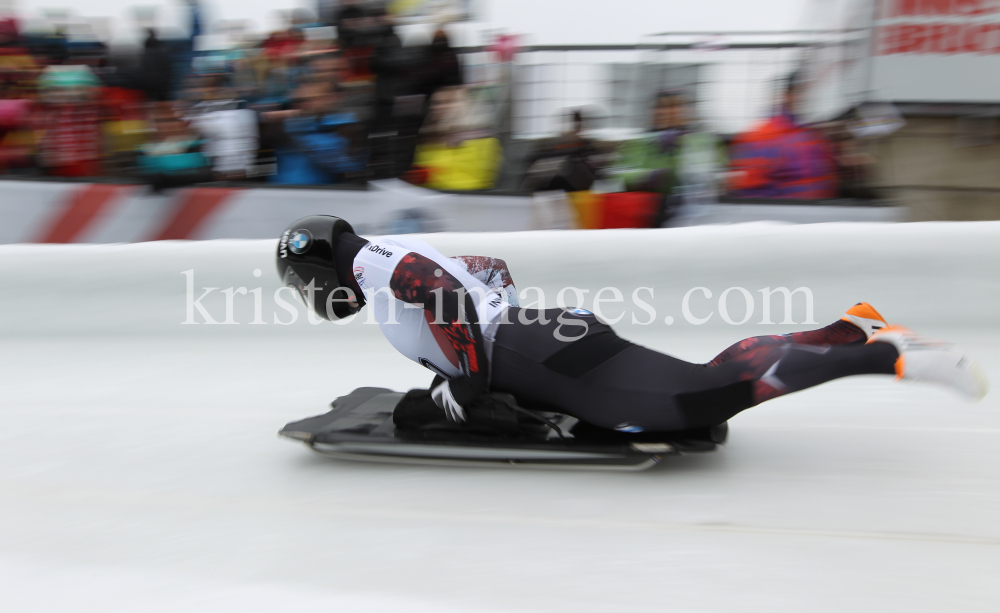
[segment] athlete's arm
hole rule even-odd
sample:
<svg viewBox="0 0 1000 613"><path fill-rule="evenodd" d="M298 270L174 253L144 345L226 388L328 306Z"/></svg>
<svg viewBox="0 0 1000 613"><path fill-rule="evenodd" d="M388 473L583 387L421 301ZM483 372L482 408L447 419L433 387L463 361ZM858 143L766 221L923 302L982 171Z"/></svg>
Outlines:
<svg viewBox="0 0 1000 613"><path fill-rule="evenodd" d="M455 261L461 263L470 274L487 285L502 284L503 286L514 285L505 260L484 256L474 256L466 255L449 258Z"/></svg>
<svg viewBox="0 0 1000 613"><path fill-rule="evenodd" d="M498 292L510 306L519 307L517 292L506 262L502 259L483 256L456 256L448 258L463 266L468 273L488 287Z"/></svg>
<svg viewBox="0 0 1000 613"><path fill-rule="evenodd" d="M442 331L455 352L462 375L449 381L450 392L458 403L464 406L480 395L487 392L487 360L475 305L472 297L460 281L432 260L414 251L402 258L393 271L390 282L390 288L396 298L404 302L421 306L429 325L436 326Z"/></svg>

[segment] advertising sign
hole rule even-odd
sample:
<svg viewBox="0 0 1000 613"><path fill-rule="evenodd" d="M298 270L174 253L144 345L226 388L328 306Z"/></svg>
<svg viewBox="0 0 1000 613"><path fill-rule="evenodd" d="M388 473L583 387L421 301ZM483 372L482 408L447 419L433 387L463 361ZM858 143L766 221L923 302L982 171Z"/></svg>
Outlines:
<svg viewBox="0 0 1000 613"><path fill-rule="evenodd" d="M473 19L475 0L389 0L382 3L398 23L418 23L460 21ZM317 0L317 9L322 22L330 24L334 23L341 6L352 3L344 0ZM373 6L378 3L363 0L359 0L353 3L362 6Z"/></svg>
<svg viewBox="0 0 1000 613"><path fill-rule="evenodd" d="M403 23L414 22L445 21L467 20L472 18L474 0L391 0L387 6L390 13Z"/></svg>
<svg viewBox="0 0 1000 613"><path fill-rule="evenodd" d="M1000 26L1000 0L880 0L877 8L872 63L871 99L899 102L926 102L975 103L1000 102Z"/></svg>

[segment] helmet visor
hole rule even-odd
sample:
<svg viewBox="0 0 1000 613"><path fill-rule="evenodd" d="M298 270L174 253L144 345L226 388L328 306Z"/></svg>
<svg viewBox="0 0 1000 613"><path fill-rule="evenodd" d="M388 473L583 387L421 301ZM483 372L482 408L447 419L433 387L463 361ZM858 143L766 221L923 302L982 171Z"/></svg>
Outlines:
<svg viewBox="0 0 1000 613"><path fill-rule="evenodd" d="M317 284L317 279L311 279L308 283L289 266L285 271L282 279L285 286L293 288L307 309L328 320L333 320L345 318L358 312L361 309L353 289L338 286L331 291L329 287L336 284L335 279L330 283L323 283Z"/></svg>
<svg viewBox="0 0 1000 613"><path fill-rule="evenodd" d="M290 266L285 271L283 281L285 285L294 289L299 296L303 303L308 308L312 308L309 299L307 285ZM313 291L315 292L315 286L313 286Z"/></svg>

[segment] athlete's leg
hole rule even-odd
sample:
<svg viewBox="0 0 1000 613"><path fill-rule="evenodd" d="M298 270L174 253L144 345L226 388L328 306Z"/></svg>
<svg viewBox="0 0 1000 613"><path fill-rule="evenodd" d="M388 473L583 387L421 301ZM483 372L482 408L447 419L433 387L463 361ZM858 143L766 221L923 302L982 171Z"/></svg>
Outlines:
<svg viewBox="0 0 1000 613"><path fill-rule="evenodd" d="M726 420L743 410L786 394L799 391L846 376L870 374L895 375L899 352L889 343L877 343L830 346L818 346L786 343L782 344L760 345L719 366L706 366L695 378L692 388L677 395L678 404L686 422L708 425ZM731 400L736 390L741 391L737 401Z"/></svg>
<svg viewBox="0 0 1000 613"><path fill-rule="evenodd" d="M739 342L719 356L702 371L692 377L702 389L678 394L678 400L686 421L721 420L733 414L732 410L742 402L746 408L791 392L799 391L840 377L864 374L894 374L898 377L942 383L971 398L982 397L988 388L988 380L976 363L955 349L928 341L909 331L890 327L876 310L866 303L859 303L847 311L841 320L819 330L776 337L760 337ZM743 389L737 403L730 399L733 395L722 390Z"/></svg>
<svg viewBox="0 0 1000 613"><path fill-rule="evenodd" d="M495 343L493 359L493 389L512 393L529 408L554 407L600 427L628 430L666 431L715 425L760 402L841 377L860 374L895 374L895 364L899 354L893 344L882 343L817 346L786 342L759 342L716 366L696 365L617 338L607 326L573 343L548 343L546 327L511 325L502 330Z"/></svg>
<svg viewBox="0 0 1000 613"><path fill-rule="evenodd" d="M849 322L840 320L817 330L799 332L783 335L771 335L752 337L740 341L732 345L708 362L707 366L716 366L732 360L746 359L756 351L765 346L782 346L790 344L817 346L825 346L863 344L867 341L867 337L861 329Z"/></svg>
<svg viewBox="0 0 1000 613"><path fill-rule="evenodd" d="M714 367L689 363L653 350L626 342L627 347L591 362L586 359L589 347L572 347L575 363L590 362L576 373L554 368L553 360L538 361L521 351L512 351L500 343L494 349L493 389L513 393L526 408L555 408L600 427L625 430L667 431L709 426L724 422L740 412L769 399L841 377L862 374L893 374L898 352L890 343L828 347L789 344L761 346L746 354L751 359L731 361Z"/></svg>
<svg viewBox="0 0 1000 613"><path fill-rule="evenodd" d="M820 346L863 344L870 338L874 330L880 329L888 325L877 311L866 303L858 303L849 309L841 319L821 329L780 335L771 335L747 338L734 344L715 357L708 365L716 366L739 356L744 353L765 345L780 345L789 343Z"/></svg>
<svg viewBox="0 0 1000 613"><path fill-rule="evenodd" d="M615 427L625 423L649 430L664 430L703 427L722 423L744 410L767 400L847 376L869 374L896 375L895 367L899 354L895 347L887 343L819 347L785 343L759 346L742 354L738 358L717 366L691 364L646 348L634 345L580 378L572 392L574 405L587 407L587 413L575 416L606 427ZM595 422L594 413L602 422Z"/></svg>

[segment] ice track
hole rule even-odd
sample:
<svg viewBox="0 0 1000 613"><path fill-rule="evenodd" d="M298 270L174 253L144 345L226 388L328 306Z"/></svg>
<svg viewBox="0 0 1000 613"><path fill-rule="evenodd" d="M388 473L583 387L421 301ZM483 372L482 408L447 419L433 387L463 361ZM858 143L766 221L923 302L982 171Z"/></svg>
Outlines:
<svg viewBox="0 0 1000 613"><path fill-rule="evenodd" d="M164 611L537 612L998 611L1000 602L1000 391L972 406L943 391L870 377L841 381L769 403L733 419L729 444L716 454L676 458L647 473L620 474L402 467L325 460L275 435L284 422L324 411L329 400L364 384L404 389L428 383L429 374L395 354L373 325L310 325L301 311L295 326L273 325L275 288L271 241L217 241L106 246L0 246L2 353L0 357L0 611ZM891 320L965 344L1000 383L1000 223L705 227L679 230L427 236L444 254L484 254L506 258L518 287L541 286L550 297L567 284L588 290L586 306L601 287L618 286L627 301L637 286L654 286L657 321L648 327L629 323L648 316L629 304L605 304L604 316L627 315L616 327L627 338L691 360L705 360L740 337L807 329L802 298L797 296L792 325L761 325L760 288L811 288L816 321L824 325L855 301L869 300ZM226 319L225 288L262 288L262 325L254 325L253 295L234 294L232 325L185 325L186 270L193 270L194 288L220 287L201 302L214 319ZM754 316L741 326L721 322L718 295L738 285L756 298ZM714 298L696 294L689 305L696 316L716 313L701 327L686 322L680 307L685 292L706 286ZM728 302L730 319L744 319L743 297L734 289ZM771 320L784 318L776 295Z"/></svg>

